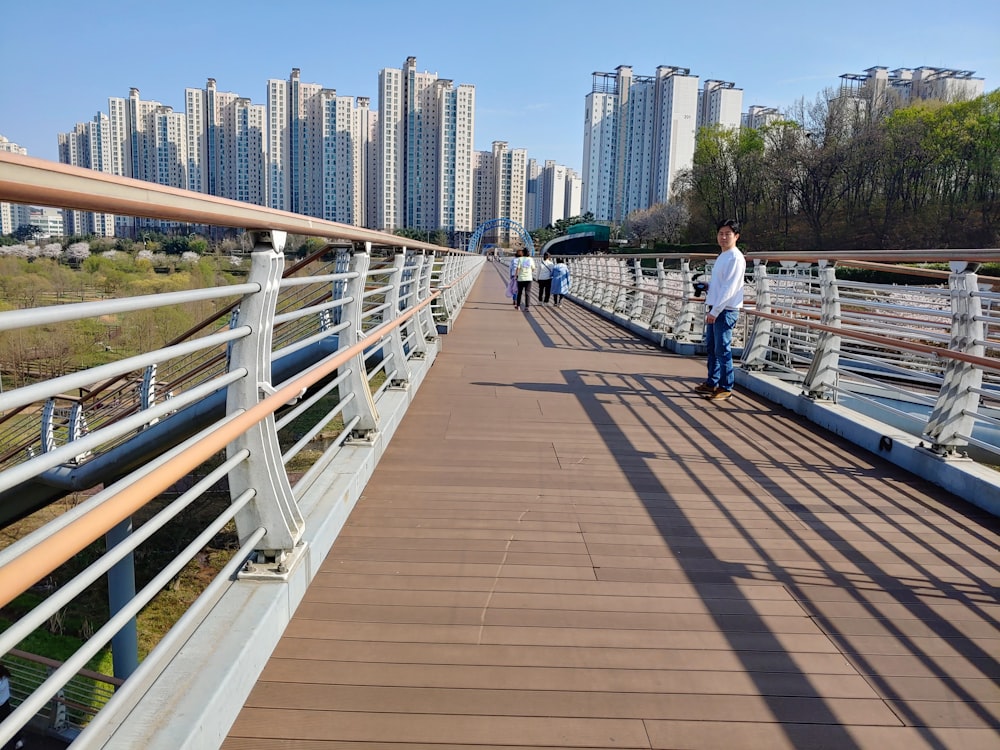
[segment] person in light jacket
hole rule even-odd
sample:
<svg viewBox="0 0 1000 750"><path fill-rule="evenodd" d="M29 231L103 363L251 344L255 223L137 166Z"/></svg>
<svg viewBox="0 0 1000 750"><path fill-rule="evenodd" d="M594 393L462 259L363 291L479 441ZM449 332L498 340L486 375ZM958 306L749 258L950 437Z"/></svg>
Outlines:
<svg viewBox="0 0 1000 750"><path fill-rule="evenodd" d="M735 381L732 351L732 335L743 303L746 263L744 256L736 244L740 234L740 224L733 219L718 223L717 240L720 247L720 253L713 266L711 280L708 285L705 303L705 340L707 352L707 379L694 389L710 400L721 401L731 398Z"/></svg>
<svg viewBox="0 0 1000 750"><path fill-rule="evenodd" d="M518 257L516 262L517 296L514 304L520 309L522 302L522 294L523 296L523 310L528 311L530 303L530 290L535 268L534 259L530 257L527 250L523 248L518 251Z"/></svg>
<svg viewBox="0 0 1000 750"><path fill-rule="evenodd" d="M568 294L570 287L570 272L568 266L562 259L558 259L552 269L552 297L554 306L559 306L564 295Z"/></svg>

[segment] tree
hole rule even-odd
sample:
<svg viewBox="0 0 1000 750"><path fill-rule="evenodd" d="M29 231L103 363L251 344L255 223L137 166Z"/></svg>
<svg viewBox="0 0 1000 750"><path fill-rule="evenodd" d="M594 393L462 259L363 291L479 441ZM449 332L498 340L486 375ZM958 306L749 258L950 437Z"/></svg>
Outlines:
<svg viewBox="0 0 1000 750"><path fill-rule="evenodd" d="M11 233L11 236L20 242L39 237L42 233L42 228L35 226L26 224L22 224Z"/></svg>
<svg viewBox="0 0 1000 750"><path fill-rule="evenodd" d="M78 268L91 256L89 243L85 242L76 242L69 245L64 252L64 256L69 264L74 267Z"/></svg>

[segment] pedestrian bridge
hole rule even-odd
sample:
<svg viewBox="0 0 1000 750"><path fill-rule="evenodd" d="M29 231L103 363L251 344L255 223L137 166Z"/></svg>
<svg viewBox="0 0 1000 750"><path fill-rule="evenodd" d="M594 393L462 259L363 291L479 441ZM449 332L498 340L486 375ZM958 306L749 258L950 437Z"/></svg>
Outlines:
<svg viewBox="0 0 1000 750"><path fill-rule="evenodd" d="M248 228L255 243L246 283L213 289L0 312L0 335L79 319L216 299L214 322L183 340L5 391L0 398L5 440L0 499L19 515L100 477L83 502L0 551L0 601L5 607L102 537L109 552L16 619L0 637L5 664L18 644L87 587L108 578L113 612L78 652L28 691L15 680L16 712L0 726L0 741L37 717L77 712L75 748L625 747L634 748L994 748L1000 723L996 451L996 291L975 264L1000 257L997 251L856 254L836 262L875 271L903 261L944 260L951 271L907 268L924 282L905 286L836 277L834 262L817 255L772 259L753 253L736 398L719 404L698 398L700 313L691 278L710 257L572 258L572 304L516 312L504 296L505 267L463 252L0 154L0 199ZM128 637L135 614L226 528L234 528L239 547L192 608L141 662L130 663ZM153 580L127 586L131 562L173 518L192 513L221 487L230 500ZM124 681L99 711L69 689L94 653L113 640ZM279 251L286 231L329 238L331 247L287 269Z"/></svg>

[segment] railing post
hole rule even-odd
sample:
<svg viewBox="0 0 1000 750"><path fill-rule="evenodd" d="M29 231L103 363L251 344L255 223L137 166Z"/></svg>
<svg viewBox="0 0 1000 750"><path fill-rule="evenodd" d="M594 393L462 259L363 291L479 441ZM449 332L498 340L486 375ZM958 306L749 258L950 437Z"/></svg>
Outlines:
<svg viewBox="0 0 1000 750"><path fill-rule="evenodd" d="M983 370L970 363L949 359L945 366L942 385L923 435L932 442L931 450L943 456L955 457L959 448L968 445L968 440L962 437L970 434L979 408L980 398L978 391L982 386ZM949 349L976 357L985 357L985 335L982 305L979 295L975 267L963 261L952 261L949 282L952 313L952 325Z"/></svg>
<svg viewBox="0 0 1000 750"><path fill-rule="evenodd" d="M637 258L632 260L633 268L633 285L635 289L633 294L632 303L628 311L628 317L632 320L640 320L643 316L643 305L644 301L643 282L643 275L641 259Z"/></svg>
<svg viewBox="0 0 1000 750"><path fill-rule="evenodd" d="M372 439L378 427L379 417L371 392L366 366L366 354L362 350L345 365L346 377L338 387L341 401L345 403L342 415L345 424L358 420L351 433L352 439L364 441ZM352 300L342 308L347 326L340 332L339 349L343 350L363 340L364 296L370 264L370 243L366 242L362 249L356 248L350 258L350 270L356 277L347 281L345 293Z"/></svg>
<svg viewBox="0 0 1000 750"><path fill-rule="evenodd" d="M42 453L50 452L56 449L54 431L55 405L54 397L46 400L41 413L41 431L40 440Z"/></svg>
<svg viewBox="0 0 1000 750"><path fill-rule="evenodd" d="M396 377L392 380L391 387L398 388L405 388L409 383L411 375L402 341L403 328L399 325L389 333L389 338L383 349L383 355L392 357L392 368L396 373ZM390 289L386 296L387 312L382 319L386 322L396 319L401 314L400 303L400 296L407 259L404 251L393 256L393 272L390 278Z"/></svg>
<svg viewBox="0 0 1000 750"><path fill-rule="evenodd" d="M431 294L435 255L422 250L418 271L419 282L417 300L421 302L429 298ZM433 311L434 303L424 307L417 315L426 343L436 341L438 333Z"/></svg>
<svg viewBox="0 0 1000 750"><path fill-rule="evenodd" d="M230 495L235 499L249 489L255 490L255 498L235 517L240 543L261 527L267 532L258 545L258 563L277 563L276 573L285 574L285 557L296 545L304 531L304 521L295 501L282 461L273 416L270 415L228 445L227 453L230 457L244 450L250 451L250 458L236 466L229 474ZM237 325L250 327L251 334L233 343L230 361L231 369L244 368L247 376L227 387L227 413L245 411L259 402L262 396L272 391L271 359L274 315L284 264L283 247L287 236L283 231L255 233L248 282L260 284L260 292L245 296L240 303Z"/></svg>
<svg viewBox="0 0 1000 750"><path fill-rule="evenodd" d="M598 258L595 256L585 256L583 261L585 268L586 282L581 291L581 295L584 300L592 304L598 303L598 290L599 286L598 271Z"/></svg>
<svg viewBox="0 0 1000 750"><path fill-rule="evenodd" d="M445 302L446 323L450 325L453 321L454 315L458 307L457 296L458 298L458 289L451 284L458 276L456 265L457 261L457 256L453 256L449 254L444 256L438 281L439 286L446 287L441 297Z"/></svg>
<svg viewBox="0 0 1000 750"><path fill-rule="evenodd" d="M628 262L613 257L610 261L613 273L608 274L612 283L608 285L608 297L611 307L611 312L616 313L628 314L628 288L630 284Z"/></svg>
<svg viewBox="0 0 1000 750"><path fill-rule="evenodd" d="M144 369L141 383L139 393L140 408L144 410L152 407L155 403L155 392L157 365L153 364L148 366Z"/></svg>
<svg viewBox="0 0 1000 750"><path fill-rule="evenodd" d="M681 306L673 328L674 339L679 342L686 342L691 341L701 334L701 329L696 325L700 316L703 320L703 301L699 301L694 294L693 275L690 268L690 262L687 258L681 260Z"/></svg>
<svg viewBox="0 0 1000 750"><path fill-rule="evenodd" d="M838 372L841 343L841 334L823 331L818 336L811 364L802 385L804 395L817 400L829 400L836 401L836 388L839 376ZM820 322L825 326L840 328L841 322L839 291L835 273L835 267L826 261L820 261L818 272L821 297L821 309Z"/></svg>
<svg viewBox="0 0 1000 750"><path fill-rule="evenodd" d="M596 256L585 256L581 261L583 268L582 281L579 294L581 299L589 303L596 303L597 299L597 260Z"/></svg>
<svg viewBox="0 0 1000 750"><path fill-rule="evenodd" d="M757 315L755 318L751 334L745 346L742 361L742 368L749 370L762 370L766 368L772 327L772 320ZM754 260L754 275L756 291L756 310L767 314L771 314L771 279L767 272L766 261Z"/></svg>
<svg viewBox="0 0 1000 750"><path fill-rule="evenodd" d="M604 293L601 297L601 307L612 312L620 312L622 308L619 304L625 291L625 272L622 262L616 258L605 256L604 261Z"/></svg>
<svg viewBox="0 0 1000 750"><path fill-rule="evenodd" d="M650 326L650 330L657 330L666 333L668 328L667 319L668 301L667 275L663 265L663 258L656 258L656 267L657 291L653 313L651 317ZM661 346L664 340L661 337Z"/></svg>

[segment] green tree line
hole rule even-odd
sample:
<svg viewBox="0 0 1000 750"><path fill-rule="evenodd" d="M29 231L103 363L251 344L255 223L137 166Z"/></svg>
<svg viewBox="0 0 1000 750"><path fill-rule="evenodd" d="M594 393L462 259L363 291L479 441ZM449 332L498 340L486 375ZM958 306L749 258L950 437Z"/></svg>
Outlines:
<svg viewBox="0 0 1000 750"><path fill-rule="evenodd" d="M776 249L893 249L995 247L1000 236L1000 94L999 90L972 100L949 103L923 100L906 107L877 111L870 101L859 107L857 99L821 96L810 107L801 101L792 117L758 129L705 128L699 131L692 170L682 177L681 199L691 214L685 234L689 239L710 236L716 219L739 218L755 246Z"/></svg>

